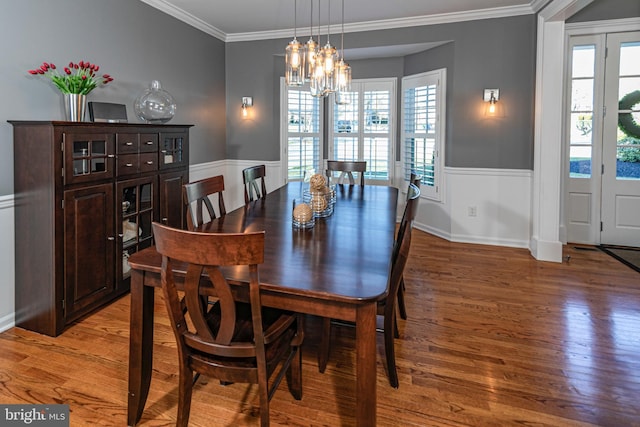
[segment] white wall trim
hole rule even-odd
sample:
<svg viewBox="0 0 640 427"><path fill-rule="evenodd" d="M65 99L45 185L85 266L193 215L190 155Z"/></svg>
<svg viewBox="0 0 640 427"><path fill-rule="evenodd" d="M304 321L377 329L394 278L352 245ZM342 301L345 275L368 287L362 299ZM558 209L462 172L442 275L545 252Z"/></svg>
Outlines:
<svg viewBox="0 0 640 427"><path fill-rule="evenodd" d="M629 18L611 20L570 23L566 24L566 34L569 36L584 35L589 35L605 33L625 32L636 31L640 28L640 17L635 17Z"/></svg>
<svg viewBox="0 0 640 427"><path fill-rule="evenodd" d="M539 260L562 262L562 243L560 239L560 220L562 172L562 132L564 124L563 110L565 65L565 20L594 0L552 0L538 15L536 65L535 117L534 130L534 167L532 184L531 213L532 230L529 245L532 255Z"/></svg>
<svg viewBox="0 0 640 427"><path fill-rule="evenodd" d="M527 248L529 245L531 222L530 212L532 171L517 169L463 168L446 167L445 174L448 191L448 210L451 223L449 237L450 241Z"/></svg>
<svg viewBox="0 0 640 427"><path fill-rule="evenodd" d="M14 195L9 195L5 196L0 196L0 269L3 273L0 282L0 333L15 326L15 250L14 246L15 236L15 225L14 220L15 200Z"/></svg>

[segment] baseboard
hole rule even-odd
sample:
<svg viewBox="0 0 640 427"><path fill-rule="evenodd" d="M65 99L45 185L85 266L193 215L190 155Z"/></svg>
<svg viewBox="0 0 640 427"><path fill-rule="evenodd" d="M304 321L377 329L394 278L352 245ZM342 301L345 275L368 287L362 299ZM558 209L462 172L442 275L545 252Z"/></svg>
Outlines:
<svg viewBox="0 0 640 427"><path fill-rule="evenodd" d="M1 333L15 326L15 316L13 312L0 318L0 333Z"/></svg>

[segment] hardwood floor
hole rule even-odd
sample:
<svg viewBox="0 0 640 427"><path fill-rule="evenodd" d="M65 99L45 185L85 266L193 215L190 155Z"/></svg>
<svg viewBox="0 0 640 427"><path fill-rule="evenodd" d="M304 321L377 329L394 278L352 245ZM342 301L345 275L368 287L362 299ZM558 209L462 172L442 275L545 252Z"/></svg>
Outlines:
<svg viewBox="0 0 640 427"><path fill-rule="evenodd" d="M378 418L380 426L493 426L516 425L557 426L640 426L640 274L600 251L565 246L570 261L561 263L536 262L526 250L449 242L416 230L406 272L408 321L399 321L401 339L395 340L400 388L391 389L385 374L382 335L378 340ZM69 403L71 426L126 426L129 296L78 322L56 339L15 328L0 334L0 403ZM354 329L335 326L332 351L326 373L318 373L316 359L318 319L308 318L303 371L303 400L295 401L282 384L271 402L272 425L305 426L354 426ZM241 384L222 386L216 381L200 378L194 390L190 426L233 426L258 425L256 388ZM177 397L176 349L164 308L157 292L154 368L150 394L140 426L166 426L175 424Z"/></svg>

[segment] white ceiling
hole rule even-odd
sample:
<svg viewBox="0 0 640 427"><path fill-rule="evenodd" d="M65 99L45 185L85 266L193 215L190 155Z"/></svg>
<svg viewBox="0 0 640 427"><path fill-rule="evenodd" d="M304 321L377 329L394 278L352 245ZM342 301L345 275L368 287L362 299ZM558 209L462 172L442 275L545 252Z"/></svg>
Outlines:
<svg viewBox="0 0 640 427"><path fill-rule="evenodd" d="M297 7L297 18L298 36L309 35L311 16L311 0L144 0L140 0L154 7L224 41L234 41L289 37L293 35L294 21L294 1ZM344 0L344 31L348 32L412 26L529 14L539 11L548 0ZM341 32L342 0L314 0L314 32L317 33L318 5L322 6L320 11L323 34L327 29L327 17L331 8L331 33Z"/></svg>

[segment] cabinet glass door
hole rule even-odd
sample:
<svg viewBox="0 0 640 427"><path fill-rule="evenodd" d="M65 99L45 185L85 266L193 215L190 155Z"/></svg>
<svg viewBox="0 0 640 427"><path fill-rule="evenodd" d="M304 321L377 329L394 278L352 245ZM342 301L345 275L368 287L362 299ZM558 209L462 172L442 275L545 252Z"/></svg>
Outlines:
<svg viewBox="0 0 640 427"><path fill-rule="evenodd" d="M114 172L113 135L107 134L64 134L64 138L63 149L65 154L64 159L65 184L93 181L97 179L110 178L114 176Z"/></svg>
<svg viewBox="0 0 640 427"><path fill-rule="evenodd" d="M187 137L185 133L162 133L160 141L160 164L162 169L185 165L188 160L186 149L186 139Z"/></svg>
<svg viewBox="0 0 640 427"><path fill-rule="evenodd" d="M128 263L129 256L138 251L152 245L152 224L155 206L155 177L150 177L118 182L119 208L121 212L121 219L118 223L119 235L122 244L121 249L122 263L120 276L124 281L130 277L130 267Z"/></svg>

